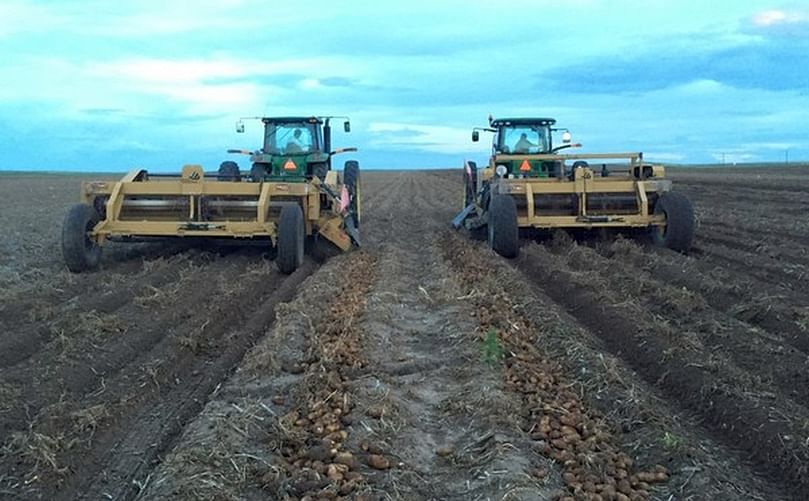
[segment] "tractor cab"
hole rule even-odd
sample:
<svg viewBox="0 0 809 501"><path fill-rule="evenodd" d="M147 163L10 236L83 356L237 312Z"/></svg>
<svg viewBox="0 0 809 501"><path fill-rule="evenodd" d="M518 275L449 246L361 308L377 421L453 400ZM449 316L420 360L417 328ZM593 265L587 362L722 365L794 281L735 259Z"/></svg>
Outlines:
<svg viewBox="0 0 809 501"><path fill-rule="evenodd" d="M248 154L252 163L250 178L254 182L265 181L304 182L315 177L323 180L332 167L332 156L341 152L356 151L356 148L343 148L331 150L331 127L330 123L333 118L345 118L343 128L346 133L350 131L350 124L347 117L259 117L264 125L263 147L256 151L229 150L230 153L239 153ZM244 123L240 120L235 128L238 133L244 132Z"/></svg>
<svg viewBox="0 0 809 501"><path fill-rule="evenodd" d="M492 155L490 159L490 167L496 170L503 177L529 178L544 177L556 177L562 174L558 161L527 158L531 155L553 154L557 151L570 146L570 133L565 129L557 129L553 127L556 122L554 118L514 118L494 119L490 117L488 128L477 129L473 130L473 141L479 141L479 130L493 133ZM562 146L554 147L553 132L564 131L562 138Z"/></svg>
<svg viewBox="0 0 809 501"><path fill-rule="evenodd" d="M550 127L555 121L551 119L505 119L501 120L493 120L491 124L496 131L493 142L493 154L537 154L549 152L551 145L551 131Z"/></svg>

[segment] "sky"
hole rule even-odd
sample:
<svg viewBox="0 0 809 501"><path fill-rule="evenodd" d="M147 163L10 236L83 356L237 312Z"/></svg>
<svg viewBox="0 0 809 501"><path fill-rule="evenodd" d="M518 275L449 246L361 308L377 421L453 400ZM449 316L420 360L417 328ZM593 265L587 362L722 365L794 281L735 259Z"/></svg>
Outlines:
<svg viewBox="0 0 809 501"><path fill-rule="evenodd" d="M584 152L644 151L646 159L663 163L756 162L809 160L809 2L722 0L609 0L453 0L368 2L223 0L215 1L2 0L0 7L0 170L126 171L135 167L172 172L191 162L214 171L222 160L234 159L247 169L245 157L232 158L227 148L260 148L261 123L247 120L245 134L236 134L234 125L241 116L350 115L352 133L335 128L334 146L358 146L356 157L364 168L461 167L464 158L484 162L492 145L485 135L480 143L471 142L471 128L486 125L487 117L548 116L570 130Z"/></svg>

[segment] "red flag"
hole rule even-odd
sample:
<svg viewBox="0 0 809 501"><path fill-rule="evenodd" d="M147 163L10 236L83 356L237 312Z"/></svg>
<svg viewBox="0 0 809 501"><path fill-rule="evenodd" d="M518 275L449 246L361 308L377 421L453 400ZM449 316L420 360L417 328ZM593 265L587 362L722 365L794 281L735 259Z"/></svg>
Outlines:
<svg viewBox="0 0 809 501"><path fill-rule="evenodd" d="M350 197L346 186L344 184L341 189L340 212L344 212L348 207L350 203Z"/></svg>

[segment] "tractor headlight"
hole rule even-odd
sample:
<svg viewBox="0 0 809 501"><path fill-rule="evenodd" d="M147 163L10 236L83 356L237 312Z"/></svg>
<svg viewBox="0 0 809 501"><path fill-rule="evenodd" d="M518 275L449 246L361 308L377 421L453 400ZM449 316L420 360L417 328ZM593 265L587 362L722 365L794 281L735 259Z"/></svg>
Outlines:
<svg viewBox="0 0 809 501"><path fill-rule="evenodd" d="M504 177L507 173L507 167L504 165L497 165L495 170L496 174L500 177Z"/></svg>

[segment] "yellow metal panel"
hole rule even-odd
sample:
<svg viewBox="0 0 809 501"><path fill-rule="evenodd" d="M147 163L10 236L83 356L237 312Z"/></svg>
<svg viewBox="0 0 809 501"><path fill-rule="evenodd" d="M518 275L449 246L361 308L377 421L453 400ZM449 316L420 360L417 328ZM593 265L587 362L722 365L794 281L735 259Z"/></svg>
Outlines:
<svg viewBox="0 0 809 501"><path fill-rule="evenodd" d="M534 196L532 187L533 186L529 183L525 185L525 189L527 202L527 215L529 220L533 220L535 214L534 201Z"/></svg>
<svg viewBox="0 0 809 501"><path fill-rule="evenodd" d="M317 221L320 217L320 198L319 194L311 194L307 197L308 203L304 208L305 212L304 216L307 221ZM308 234L312 232L307 232Z"/></svg>
<svg viewBox="0 0 809 501"><path fill-rule="evenodd" d="M268 210L270 186L265 183L261 189L261 195L260 193L257 209L257 221L260 225L265 223Z"/></svg>
<svg viewBox="0 0 809 501"><path fill-rule="evenodd" d="M118 221L105 224L96 231L99 235L110 236L191 236L214 237L230 236L245 237L275 236L275 223L260 224L256 222L232 222L196 223L200 227L207 224L208 229L191 229L186 223L149 221Z"/></svg>
<svg viewBox="0 0 809 501"><path fill-rule="evenodd" d="M344 251L348 251L351 247L351 241L349 236L342 230L341 225L342 222L340 218L333 216L329 218L321 218L319 225L319 233L332 242L339 248Z"/></svg>
<svg viewBox="0 0 809 501"><path fill-rule="evenodd" d="M638 183L638 187L637 194L639 202L640 212L641 215L647 215L649 212L648 203L648 199L646 195L646 192L644 188L641 183Z"/></svg>
<svg viewBox="0 0 809 501"><path fill-rule="evenodd" d="M598 159L623 159L634 160L642 157L642 154L638 152L623 152L619 153L601 153L579 154L538 154L520 155L500 154L496 156L495 161L512 161L525 159L530 160L575 160Z"/></svg>
<svg viewBox="0 0 809 501"><path fill-rule="evenodd" d="M531 189L535 195L545 193L556 194L592 192L601 193L614 193L623 192L630 193L636 190L635 182L627 179L619 180L612 180L608 181L603 178L592 178L586 185L581 179L573 182L565 180L552 179L534 179L528 180L524 179L506 180L501 181L500 193L524 193L526 189L525 185L531 185Z"/></svg>
<svg viewBox="0 0 809 501"><path fill-rule="evenodd" d="M518 226L523 227L548 228L585 228L608 227L645 227L655 225L664 224L663 216L623 215L610 217L607 221L586 221L577 216L537 216L532 219L525 217L518 217Z"/></svg>

